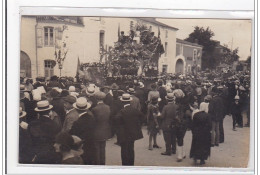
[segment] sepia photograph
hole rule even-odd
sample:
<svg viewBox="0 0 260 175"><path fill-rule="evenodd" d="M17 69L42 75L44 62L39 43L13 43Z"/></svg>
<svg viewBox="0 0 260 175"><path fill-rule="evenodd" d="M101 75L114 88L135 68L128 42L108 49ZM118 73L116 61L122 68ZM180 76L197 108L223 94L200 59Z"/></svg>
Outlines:
<svg viewBox="0 0 260 175"><path fill-rule="evenodd" d="M20 76L19 121L19 148L18 165L41 165L45 164L62 165L125 166L196 167L203 168L207 167L224 168L247 168L249 164L251 147L250 140L251 135L250 126L254 120L253 112L250 113L251 65L252 34L252 19L227 19L130 17L85 16L21 15L20 22Z"/></svg>

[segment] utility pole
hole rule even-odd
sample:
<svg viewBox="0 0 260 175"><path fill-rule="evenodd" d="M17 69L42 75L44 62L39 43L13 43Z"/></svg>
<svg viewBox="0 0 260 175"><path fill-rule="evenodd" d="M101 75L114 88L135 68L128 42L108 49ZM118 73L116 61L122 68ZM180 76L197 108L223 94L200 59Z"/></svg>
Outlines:
<svg viewBox="0 0 260 175"><path fill-rule="evenodd" d="M233 51L233 38L232 36L231 47L231 51Z"/></svg>

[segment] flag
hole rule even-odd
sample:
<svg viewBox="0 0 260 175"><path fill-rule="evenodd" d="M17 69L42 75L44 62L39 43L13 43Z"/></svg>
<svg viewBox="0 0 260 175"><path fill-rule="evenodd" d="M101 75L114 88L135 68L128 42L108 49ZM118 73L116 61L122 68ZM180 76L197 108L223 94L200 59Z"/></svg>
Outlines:
<svg viewBox="0 0 260 175"><path fill-rule="evenodd" d="M160 28L158 26L158 38L160 38Z"/></svg>
<svg viewBox="0 0 260 175"><path fill-rule="evenodd" d="M78 56L78 62L77 66L76 77L78 81L80 77L81 78L84 77L84 72L81 70L80 65L80 61Z"/></svg>
<svg viewBox="0 0 260 175"><path fill-rule="evenodd" d="M119 22L118 29L118 41L120 37L120 24Z"/></svg>

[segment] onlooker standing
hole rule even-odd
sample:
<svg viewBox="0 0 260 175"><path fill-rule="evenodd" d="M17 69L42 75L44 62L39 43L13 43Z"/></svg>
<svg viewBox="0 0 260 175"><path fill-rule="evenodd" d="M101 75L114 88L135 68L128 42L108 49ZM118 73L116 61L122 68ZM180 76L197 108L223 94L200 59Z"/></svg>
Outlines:
<svg viewBox="0 0 260 175"><path fill-rule="evenodd" d="M69 95L64 98L64 107L66 111L65 122L64 120L62 131L64 131L69 132L71 129L74 122L78 120L79 116L79 115L76 109L73 108L73 104L76 102L76 98L73 96Z"/></svg>
<svg viewBox="0 0 260 175"><path fill-rule="evenodd" d="M161 117L162 119L161 129L163 130L163 136L165 141L166 151L160 154L164 155L167 155L176 154L176 134L174 131L175 128L173 128L172 124L175 118L176 118L176 114L177 106L174 102L174 100L175 98L173 93L168 93L166 97L166 99L168 102L168 104L164 106Z"/></svg>
<svg viewBox="0 0 260 175"><path fill-rule="evenodd" d="M219 128L220 120L224 119L223 118L223 103L221 98L216 92L212 92L213 96L213 97L209 104L209 114L212 120L212 126L211 141L211 145L212 147L217 146L219 146L219 138L220 130Z"/></svg>
<svg viewBox="0 0 260 175"><path fill-rule="evenodd" d="M95 96L97 100L97 105L92 110L95 120L94 139L95 153L96 165L105 165L105 154L106 140L110 138L111 138L110 116L111 110L110 112L110 108L108 105L104 104L103 100L105 99L106 94L103 92L96 92Z"/></svg>
<svg viewBox="0 0 260 175"><path fill-rule="evenodd" d="M39 113L39 118L36 119L31 122L28 126L28 130L31 136L32 140L32 151L35 155L33 161L31 162L36 163L53 164L58 163L59 159L53 147L55 136L58 134L59 130L58 126L50 117L51 110L54 106L50 105L48 101L38 101L36 109L35 107L35 111Z"/></svg>
<svg viewBox="0 0 260 175"><path fill-rule="evenodd" d="M137 140L143 138L143 136L141 128L141 122L143 119L143 114L139 111L131 106L130 107L130 102L132 99L130 95L131 94L123 94L121 98L120 99L125 107L119 111L115 118L115 122L116 122L118 126L118 130L117 134L118 138L117 138L119 143L121 147L121 153L122 165L126 165L133 166L134 164L134 156L135 158L134 149L134 144L135 140Z"/></svg>
<svg viewBox="0 0 260 175"><path fill-rule="evenodd" d="M132 99L130 103L131 106L136 109L140 111L141 111L141 108L140 101L135 95L134 96L135 92L134 88L129 88L128 91L129 94L131 95Z"/></svg>
<svg viewBox="0 0 260 175"><path fill-rule="evenodd" d="M158 102L158 98L154 97L153 97L151 102L148 106L147 117L147 122L148 126L147 126L149 138L149 150L152 150L154 148L160 148L157 144L157 135L159 132L159 124L157 119L160 115ZM154 142L153 146L152 144L152 139Z"/></svg>
<svg viewBox="0 0 260 175"><path fill-rule="evenodd" d="M91 106L91 104L83 97L81 97L77 99L76 103L73 104L73 107L78 111L79 115L79 119L73 123L73 125L70 131L70 135L75 135L85 141L83 147L84 152L82 156L83 160L84 160L84 164L90 165L94 165L95 163L95 157L94 159L95 154L94 139L95 120L93 114L88 110Z"/></svg>
<svg viewBox="0 0 260 175"><path fill-rule="evenodd" d="M236 131L236 126L238 118L242 117L241 114L242 111L240 102L239 101L239 96L235 96L234 101L231 105L230 110L231 110L230 112L232 116L233 124L233 131Z"/></svg>
<svg viewBox="0 0 260 175"><path fill-rule="evenodd" d="M196 163L196 162L199 158L201 166L202 165L205 164L205 160L210 156L211 138L211 133L210 135L211 127L211 123L209 115L205 112L206 108L205 109L201 103L201 105L200 112L198 112L194 115L192 123L191 132L192 130L192 143L190 153L190 158L193 158L194 160L195 165Z"/></svg>

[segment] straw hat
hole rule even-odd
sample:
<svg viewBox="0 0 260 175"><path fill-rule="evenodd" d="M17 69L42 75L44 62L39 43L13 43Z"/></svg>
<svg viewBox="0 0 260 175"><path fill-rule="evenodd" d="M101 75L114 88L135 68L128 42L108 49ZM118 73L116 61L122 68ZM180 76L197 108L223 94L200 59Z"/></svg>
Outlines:
<svg viewBox="0 0 260 175"><path fill-rule="evenodd" d="M19 110L19 118L21 118L25 116L26 116L27 113L24 111L22 111L22 107L20 107Z"/></svg>
<svg viewBox="0 0 260 175"><path fill-rule="evenodd" d="M120 97L120 99L121 101L126 102L130 102L132 99L131 95L126 93L124 94Z"/></svg>
<svg viewBox="0 0 260 175"><path fill-rule="evenodd" d="M144 88L144 86L143 82L139 82L139 86L140 88Z"/></svg>
<svg viewBox="0 0 260 175"><path fill-rule="evenodd" d="M99 91L100 92L96 92L95 95L96 99L99 100L104 100L106 96L107 95L103 92Z"/></svg>
<svg viewBox="0 0 260 175"><path fill-rule="evenodd" d="M90 108L91 106L91 105L87 100L86 98L82 97L78 98L77 100L73 105L73 107L79 110L86 110Z"/></svg>
<svg viewBox="0 0 260 175"><path fill-rule="evenodd" d="M170 101L173 101L175 98L174 93L167 93L167 96L165 96L166 99Z"/></svg>
<svg viewBox="0 0 260 175"><path fill-rule="evenodd" d="M70 86L69 88L69 92L75 92L76 90L75 86Z"/></svg>
<svg viewBox="0 0 260 175"><path fill-rule="evenodd" d="M234 99L237 100L241 99L240 98L240 97L236 95Z"/></svg>
<svg viewBox="0 0 260 175"><path fill-rule="evenodd" d="M94 96L95 92L95 87L91 86L86 89L86 94L89 96Z"/></svg>
<svg viewBox="0 0 260 175"><path fill-rule="evenodd" d="M49 101L45 100L43 101L41 101L37 102L37 108L36 106L35 111L39 112L44 111L45 111L49 110L53 108L53 106L49 104Z"/></svg>
<svg viewBox="0 0 260 175"><path fill-rule="evenodd" d="M129 93L132 94L136 93L135 92L134 88L130 88L126 91Z"/></svg>

